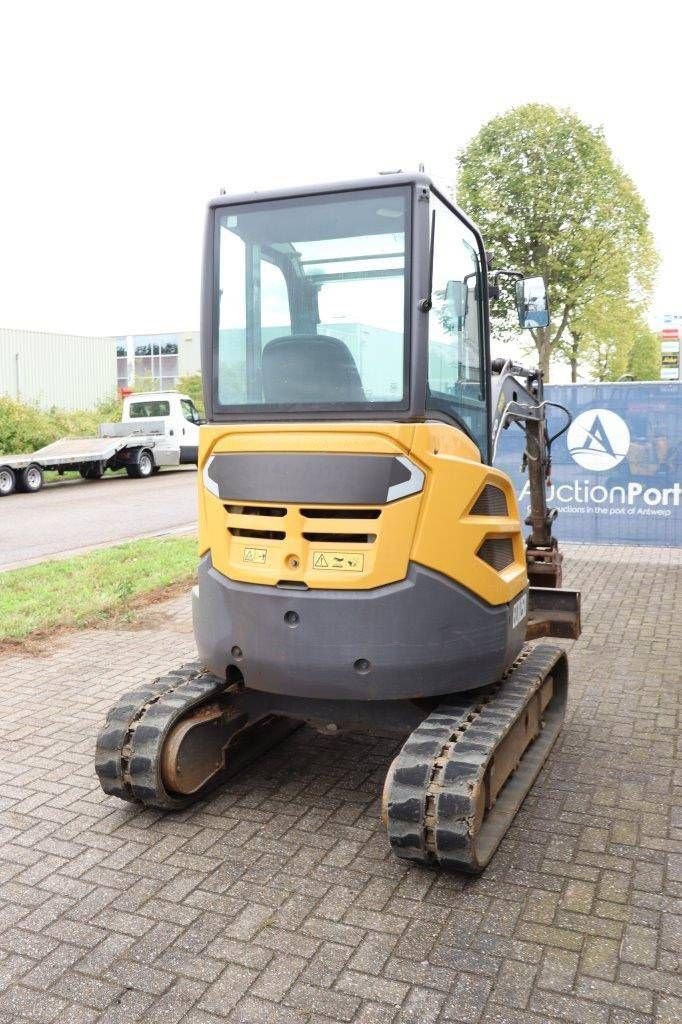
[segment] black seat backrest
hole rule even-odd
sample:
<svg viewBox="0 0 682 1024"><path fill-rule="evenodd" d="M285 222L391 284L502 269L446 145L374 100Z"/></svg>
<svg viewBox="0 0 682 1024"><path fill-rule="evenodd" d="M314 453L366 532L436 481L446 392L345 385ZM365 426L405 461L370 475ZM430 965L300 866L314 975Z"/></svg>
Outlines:
<svg viewBox="0 0 682 1024"><path fill-rule="evenodd" d="M351 352L344 342L335 337L311 334L280 337L271 340L264 347L262 353L262 378L264 402L275 404L290 404L303 403L318 404L363 402L365 397L359 373Z"/></svg>

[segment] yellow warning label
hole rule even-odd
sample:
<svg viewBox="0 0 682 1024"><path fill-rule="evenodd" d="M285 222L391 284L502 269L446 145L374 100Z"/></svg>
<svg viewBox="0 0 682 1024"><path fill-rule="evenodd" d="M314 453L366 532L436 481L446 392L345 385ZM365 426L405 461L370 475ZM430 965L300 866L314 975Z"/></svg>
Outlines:
<svg viewBox="0 0 682 1024"><path fill-rule="evenodd" d="M334 552L325 551L327 552L313 552L313 567L317 569L324 569L342 571L362 571L364 567L364 554L360 553Z"/></svg>
<svg viewBox="0 0 682 1024"><path fill-rule="evenodd" d="M244 549L243 562L249 562L263 564L266 562L267 554L267 549L248 547Z"/></svg>

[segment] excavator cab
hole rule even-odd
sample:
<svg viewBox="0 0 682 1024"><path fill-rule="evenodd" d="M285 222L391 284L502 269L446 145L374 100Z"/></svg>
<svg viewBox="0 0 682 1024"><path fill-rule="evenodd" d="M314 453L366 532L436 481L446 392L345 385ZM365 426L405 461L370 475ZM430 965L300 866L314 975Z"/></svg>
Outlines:
<svg viewBox="0 0 682 1024"><path fill-rule="evenodd" d="M523 644L527 602L525 556L515 497L507 477L490 467L491 431L486 258L478 231L423 179L400 176L327 189L217 200L209 209L202 335L209 427L203 435L200 544L202 558L193 614L200 656L214 674L243 680L245 687L301 697L366 701L425 697L492 682L511 663ZM284 617L299 616L294 629Z"/></svg>
<svg viewBox="0 0 682 1024"><path fill-rule="evenodd" d="M429 418L452 424L470 438L488 462L490 443L487 270L482 241L476 229L424 178L394 175L346 186L216 200L209 209L203 304L203 363L211 370L206 376L206 399L210 422L368 421L417 422Z"/></svg>
<svg viewBox="0 0 682 1024"><path fill-rule="evenodd" d="M358 182L216 198L208 208L202 299L202 359L207 425L202 427L199 460L199 568L192 606L199 663L158 680L135 700L128 694L111 712L98 741L97 769L104 791L160 808L186 807L304 722L330 735L346 729L383 729L408 737L388 773L382 804L391 846L400 857L473 871L484 868L548 753L562 723L568 679L565 653L556 647L526 645L528 637L578 634L577 596L559 589L561 564L545 499L549 449L541 375L512 365L490 366L489 299L503 270L490 274L481 236L475 226L423 175L398 174ZM531 466L531 537L526 545L512 482L491 464L500 431L513 423L527 431ZM520 317L533 328L548 318L542 280L516 277ZM550 586L528 588L531 568Z"/></svg>

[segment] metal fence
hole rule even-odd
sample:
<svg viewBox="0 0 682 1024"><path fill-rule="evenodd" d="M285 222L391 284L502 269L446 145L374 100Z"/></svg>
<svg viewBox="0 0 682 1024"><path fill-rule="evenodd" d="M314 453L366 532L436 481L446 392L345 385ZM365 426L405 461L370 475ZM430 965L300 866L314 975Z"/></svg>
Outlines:
<svg viewBox="0 0 682 1024"><path fill-rule="evenodd" d="M564 405L573 415L572 427L552 444L553 467L550 505L560 510L555 533L561 540L660 546L682 546L682 383L632 383L547 386L546 399ZM527 475L520 472L525 437L514 424L504 431L498 446L496 465L511 476L517 491L522 517L529 511ZM560 409L549 408L549 430L552 435L563 427L566 417Z"/></svg>

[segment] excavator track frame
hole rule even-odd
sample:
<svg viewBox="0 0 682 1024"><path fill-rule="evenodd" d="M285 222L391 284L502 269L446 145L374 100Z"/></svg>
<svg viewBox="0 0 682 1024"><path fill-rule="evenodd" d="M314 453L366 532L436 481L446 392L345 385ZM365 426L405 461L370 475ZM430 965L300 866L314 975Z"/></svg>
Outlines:
<svg viewBox="0 0 682 1024"><path fill-rule="evenodd" d="M206 795L282 740L303 723L294 719L269 714L253 721L239 708L238 695L230 693L226 682L202 670L198 663L190 663L157 679L149 686L126 692L110 710L97 738L95 768L103 791L127 801L164 810L182 810ZM179 779L178 763L168 756L168 746L173 747L176 733L184 721L194 726L205 719L219 723L222 728L220 743L214 745L212 771L199 776L197 785L183 786ZM221 712L213 717L210 705L219 700ZM178 790L173 789L169 783L178 780Z"/></svg>
<svg viewBox="0 0 682 1024"><path fill-rule="evenodd" d="M527 646L502 681L463 701L443 702L411 733L387 774L381 808L392 849L397 856L424 864L475 873L485 869L535 780L560 731L565 712L568 684L568 669L565 651L550 645Z"/></svg>

